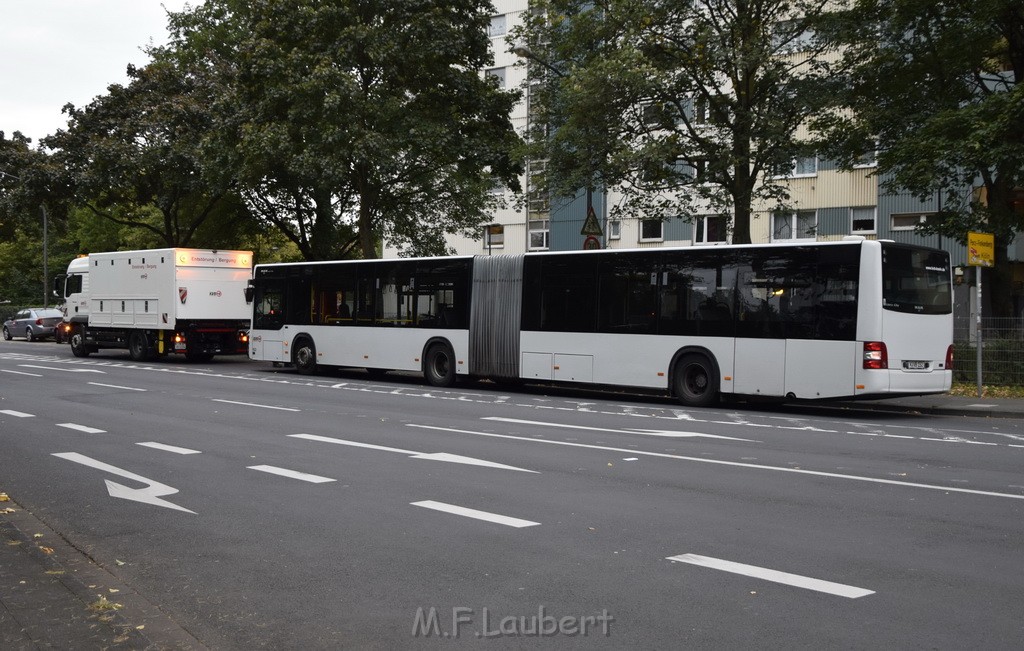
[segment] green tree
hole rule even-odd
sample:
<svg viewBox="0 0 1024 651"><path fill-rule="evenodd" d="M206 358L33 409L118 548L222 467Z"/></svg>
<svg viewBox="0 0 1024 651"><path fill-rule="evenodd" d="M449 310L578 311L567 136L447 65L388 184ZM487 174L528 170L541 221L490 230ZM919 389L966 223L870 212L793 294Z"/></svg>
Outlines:
<svg viewBox="0 0 1024 651"><path fill-rule="evenodd" d="M558 0L536 1L524 29L514 36L532 52L532 77L544 80L531 86L534 157L548 158L549 186L554 193L571 195L579 188L599 184L621 190L625 198L619 210L649 218L722 214L731 218L734 243L750 243L750 219L755 205L781 205L788 197L785 183L776 177L802 151L797 129L829 102L830 58L810 30L826 3L819 0L695 0L691 2Z"/></svg>
<svg viewBox="0 0 1024 651"><path fill-rule="evenodd" d="M256 3L239 0L208 0L198 8L175 15L171 20L177 36L169 47L179 60L205 78L217 94L212 110L219 128L205 144L210 166L239 183L251 210L286 234L308 260L351 256L376 257L382 238L410 253L443 253L444 234L475 227L485 221L493 204L488 192L497 181L517 190L519 166L511 153L519 141L508 118L517 93L500 90L495 81L479 74L491 62L486 31L493 8L487 3L464 0L355 1L271 0Z"/></svg>
<svg viewBox="0 0 1024 651"><path fill-rule="evenodd" d="M943 199L939 222L929 229L965 242L969 230L995 233L996 242L995 296L1010 297L1006 247L1024 225L1024 90L1018 82L1024 74L1024 6L1018 0L951 0L937 3L926 0L859 0L849 11L836 14L827 26L830 37L845 49L850 68L844 99L845 112L832 114L818 126L839 155L850 159L878 139L878 171L889 191L909 190L923 200L940 195ZM994 302L998 315L1008 316L1009 300Z"/></svg>
<svg viewBox="0 0 1024 651"><path fill-rule="evenodd" d="M69 127L43 140L66 171L68 185L73 189L77 204L89 209L95 216L122 226L145 231L162 246L213 246L217 242L203 236L204 229L221 228L216 222L245 220L248 215L227 184L212 184L204 173L199 147L213 126L208 108L210 99L196 77L188 74L164 58L142 68L128 67L129 85L110 85L108 92L81 109L66 105Z"/></svg>

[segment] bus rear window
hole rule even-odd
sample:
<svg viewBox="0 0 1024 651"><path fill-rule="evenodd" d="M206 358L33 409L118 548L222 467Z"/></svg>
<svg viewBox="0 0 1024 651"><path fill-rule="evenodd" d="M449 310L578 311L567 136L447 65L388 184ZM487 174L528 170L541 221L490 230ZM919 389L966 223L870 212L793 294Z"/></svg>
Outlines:
<svg viewBox="0 0 1024 651"><path fill-rule="evenodd" d="M952 310L952 298L948 252L886 243L882 249L883 308L890 311L919 314L949 314Z"/></svg>

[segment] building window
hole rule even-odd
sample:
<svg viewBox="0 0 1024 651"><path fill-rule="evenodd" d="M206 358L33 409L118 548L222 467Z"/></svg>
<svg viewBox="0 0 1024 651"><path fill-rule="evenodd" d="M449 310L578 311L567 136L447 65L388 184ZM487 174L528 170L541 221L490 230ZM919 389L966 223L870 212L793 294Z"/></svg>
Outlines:
<svg viewBox="0 0 1024 651"><path fill-rule="evenodd" d="M502 36L507 33L507 24L506 15L496 15L491 17L488 29L488 36L492 38Z"/></svg>
<svg viewBox="0 0 1024 651"><path fill-rule="evenodd" d="M486 75L497 80L499 88L506 88L506 70L505 66L500 68L492 68L486 70Z"/></svg>
<svg viewBox="0 0 1024 651"><path fill-rule="evenodd" d="M640 242L651 241L663 241L663 221L655 219L647 219L641 221L640 230Z"/></svg>
<svg viewBox="0 0 1024 651"><path fill-rule="evenodd" d="M876 233L876 209L873 207L855 207L851 209L851 233Z"/></svg>
<svg viewBox="0 0 1024 651"><path fill-rule="evenodd" d="M811 210L772 214L772 241L789 241L803 239L816 239L816 211Z"/></svg>
<svg viewBox="0 0 1024 651"><path fill-rule="evenodd" d="M877 153L874 149L861 154L854 161L853 168L857 169L860 168L869 168L877 166Z"/></svg>
<svg viewBox="0 0 1024 651"><path fill-rule="evenodd" d="M813 155L797 157L794 161L791 175L795 177L803 177L816 176L817 172L817 157Z"/></svg>
<svg viewBox="0 0 1024 651"><path fill-rule="evenodd" d="M723 216L717 215L715 216L709 216L699 217L694 224L694 244L708 244L723 243L727 242L727 218Z"/></svg>
<svg viewBox="0 0 1024 651"><path fill-rule="evenodd" d="M550 220L546 219L529 220L529 246L530 250L543 250L549 248Z"/></svg>
<svg viewBox="0 0 1024 651"><path fill-rule="evenodd" d="M607 224L608 238L610 240L616 240L620 239L621 235L621 224L620 220L615 219L613 220L609 220Z"/></svg>
<svg viewBox="0 0 1024 651"><path fill-rule="evenodd" d="M890 218L892 230L912 230L919 225L932 224L937 221L937 217L936 213L914 213L910 214L892 214Z"/></svg>
<svg viewBox="0 0 1024 651"><path fill-rule="evenodd" d="M503 248L504 246L504 226L500 224L492 224L484 227L484 245L486 249Z"/></svg>

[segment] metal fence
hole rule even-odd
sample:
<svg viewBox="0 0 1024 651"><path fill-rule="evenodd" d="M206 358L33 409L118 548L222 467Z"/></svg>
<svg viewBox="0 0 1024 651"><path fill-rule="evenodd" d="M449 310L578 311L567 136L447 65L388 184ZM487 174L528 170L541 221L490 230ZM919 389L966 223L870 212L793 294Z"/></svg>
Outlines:
<svg viewBox="0 0 1024 651"><path fill-rule="evenodd" d="M983 317L981 325L982 357L982 376L984 384L1002 386L1024 386L1024 318L1013 318ZM973 383L977 381L977 325L974 318L962 317L954 320L954 382Z"/></svg>

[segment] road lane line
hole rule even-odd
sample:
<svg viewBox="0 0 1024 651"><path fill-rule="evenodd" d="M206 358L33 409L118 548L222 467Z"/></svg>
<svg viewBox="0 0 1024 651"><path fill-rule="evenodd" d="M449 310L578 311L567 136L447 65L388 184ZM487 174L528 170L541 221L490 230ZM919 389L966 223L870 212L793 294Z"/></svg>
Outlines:
<svg viewBox="0 0 1024 651"><path fill-rule="evenodd" d="M40 374L18 371L4 369L0 369L0 372L25 376L38 377L44 377Z"/></svg>
<svg viewBox="0 0 1024 651"><path fill-rule="evenodd" d="M116 385L99 383L95 382L88 382L87 384L96 386L126 390L144 392L148 391L147 389L131 387Z"/></svg>
<svg viewBox="0 0 1024 651"><path fill-rule="evenodd" d="M220 399L210 399L216 402L238 405L286 411L297 412L302 411L298 409L252 403Z"/></svg>
<svg viewBox="0 0 1024 651"><path fill-rule="evenodd" d="M539 525L540 523L463 507L430 500L411 503L411 505L447 513L495 523L516 528L522 528Z"/></svg>
<svg viewBox="0 0 1024 651"><path fill-rule="evenodd" d="M93 369L77 369L61 368L24 364L20 364L19 366L27 368L32 368L46 370L50 370L66 372L81 373L95 373L106 374L105 371Z"/></svg>
<svg viewBox="0 0 1024 651"><path fill-rule="evenodd" d="M299 480L314 483L323 483L336 481L335 479L286 469L267 465L248 466L249 470L250 469Z"/></svg>
<svg viewBox="0 0 1024 651"><path fill-rule="evenodd" d="M200 454L201 451L185 448L154 442L138 442L137 445L170 452L183 455L194 454Z"/></svg>
<svg viewBox="0 0 1024 651"><path fill-rule="evenodd" d="M598 450L609 451L709 464L805 475L891 485L902 487L927 489L952 493L959 493L1024 500L1024 494L1014 494L893 480L802 469L771 466L739 462L692 457L667 453L651 452L613 447L525 437L409 423L407 426L412 427L487 437Z"/></svg>
<svg viewBox="0 0 1024 651"><path fill-rule="evenodd" d="M35 415L17 411L11 410L0 410L0 414L21 418L26 418L35 417Z"/></svg>
<svg viewBox="0 0 1024 651"><path fill-rule="evenodd" d="M693 554L684 554L666 558L670 561L686 563L773 582L825 593L852 599L864 597L876 593L870 590L779 571Z"/></svg>
<svg viewBox="0 0 1024 651"><path fill-rule="evenodd" d="M106 433L105 430L90 427L73 423L58 423L56 426L91 434L102 433Z"/></svg>
<svg viewBox="0 0 1024 651"><path fill-rule="evenodd" d="M536 421L499 417L484 417L483 420L488 420L518 424L534 425L569 429L630 434L641 434L651 436L673 438L690 438L697 437L754 442L749 439L741 439L732 437L692 432L683 432L663 430L654 430L630 428L626 429L617 429L556 423L544 421Z"/></svg>

